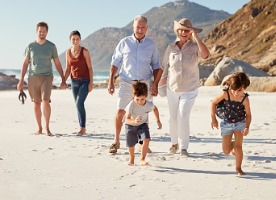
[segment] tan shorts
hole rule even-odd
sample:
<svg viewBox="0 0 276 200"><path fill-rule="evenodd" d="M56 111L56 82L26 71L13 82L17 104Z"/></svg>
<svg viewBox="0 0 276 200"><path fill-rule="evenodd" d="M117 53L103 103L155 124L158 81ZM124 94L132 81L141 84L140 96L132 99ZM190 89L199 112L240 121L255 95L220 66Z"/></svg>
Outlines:
<svg viewBox="0 0 276 200"><path fill-rule="evenodd" d="M40 102L43 100L51 101L50 99L51 95L53 78L52 76L33 76L28 79L28 90L32 101L35 102Z"/></svg>
<svg viewBox="0 0 276 200"><path fill-rule="evenodd" d="M120 83L119 91L118 96L117 105L117 109L122 109L124 110L129 103L133 100L132 91L132 84L134 84L137 82L133 81L125 81L121 80ZM151 90L152 86L152 81L150 80L141 81L141 82L145 82L148 86L148 93L147 100L152 100Z"/></svg>

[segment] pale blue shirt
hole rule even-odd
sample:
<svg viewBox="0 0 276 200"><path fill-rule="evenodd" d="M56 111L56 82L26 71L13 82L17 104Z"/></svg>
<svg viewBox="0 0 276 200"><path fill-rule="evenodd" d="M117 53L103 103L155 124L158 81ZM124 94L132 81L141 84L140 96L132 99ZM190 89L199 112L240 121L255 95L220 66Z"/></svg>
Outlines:
<svg viewBox="0 0 276 200"><path fill-rule="evenodd" d="M150 79L153 75L153 70L160 68L160 62L158 49L154 41L146 37L139 42L133 35L124 38L120 41L115 50L113 54L111 64L118 68L120 78L125 81L134 80L146 80Z"/></svg>

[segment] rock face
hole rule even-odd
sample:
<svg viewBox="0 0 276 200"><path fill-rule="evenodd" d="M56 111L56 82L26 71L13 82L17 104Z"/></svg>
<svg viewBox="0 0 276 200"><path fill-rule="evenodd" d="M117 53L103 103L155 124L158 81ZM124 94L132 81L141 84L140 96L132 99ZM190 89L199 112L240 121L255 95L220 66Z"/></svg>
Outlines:
<svg viewBox="0 0 276 200"><path fill-rule="evenodd" d="M248 76L257 77L268 77L269 75L263 71L254 67L247 63L243 61L235 59L233 59L229 57L224 57L217 65L213 71L209 76L203 85L210 86L220 85L225 77L235 72L245 72Z"/></svg>
<svg viewBox="0 0 276 200"><path fill-rule="evenodd" d="M204 41L208 48L210 49L211 55L203 64L210 63L214 64L217 59L226 55L236 59L243 60L255 67L265 71L272 76L276 76L276 24L276 0L252 0L247 4L245 5L233 15L227 19L223 21L211 31Z"/></svg>
<svg viewBox="0 0 276 200"><path fill-rule="evenodd" d="M8 76L8 75L1 73L0 74L0 90L12 90L16 89L17 83L18 85L19 80L14 77L16 76L12 75ZM24 85L27 85L26 81L25 83L24 81Z"/></svg>

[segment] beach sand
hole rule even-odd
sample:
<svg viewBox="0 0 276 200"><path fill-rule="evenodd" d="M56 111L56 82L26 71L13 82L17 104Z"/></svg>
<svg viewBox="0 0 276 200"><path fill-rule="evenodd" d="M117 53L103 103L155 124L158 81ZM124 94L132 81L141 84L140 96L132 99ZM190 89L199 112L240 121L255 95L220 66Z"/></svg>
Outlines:
<svg viewBox="0 0 276 200"><path fill-rule="evenodd" d="M170 156L167 152L171 145L168 130L168 121L169 117L166 97L155 97L154 102L159 109L163 126L163 130L158 130L151 112L150 117L150 128L152 140L150 146L153 152L146 157L152 166L143 167L139 166L139 152L137 147L135 166L128 166L128 153L125 143L124 128L121 135L121 148L117 154L108 154L108 148L114 139L114 127L113 122L116 106L117 92L112 96L108 94L107 89L95 89L89 95L86 101L87 121L87 135L82 137L77 136L71 133L78 131L78 123L76 111L72 95L70 90L53 90L52 97L52 104L51 130L55 136L51 137L43 135L38 136L33 134L37 129L34 117L33 106L29 98L23 106L19 101L17 91L0 91L1 119L0 150L0 199L7 200L38 200L115 199L202 199L233 199L237 200L248 199L274 199L276 194L275 188L276 184L276 105L276 93L267 93L249 92L251 105L252 119L249 135L244 138L244 152L243 169L247 175L240 177L235 176L235 161L233 155L223 155L221 148L221 141L220 130L212 130L210 124L210 100L221 91L219 87L206 87L201 87L191 114L191 137L189 149L190 157L186 158L176 154Z"/></svg>

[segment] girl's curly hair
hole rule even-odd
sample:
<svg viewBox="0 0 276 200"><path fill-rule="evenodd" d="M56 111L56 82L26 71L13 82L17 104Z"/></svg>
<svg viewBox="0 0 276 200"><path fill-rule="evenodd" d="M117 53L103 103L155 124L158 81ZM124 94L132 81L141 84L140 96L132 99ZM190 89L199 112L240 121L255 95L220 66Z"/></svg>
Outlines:
<svg viewBox="0 0 276 200"><path fill-rule="evenodd" d="M223 86L228 85L230 89L235 90L239 90L237 89L242 88L246 89L250 84L250 81L248 76L243 72L237 72L233 73L225 82L224 80Z"/></svg>

